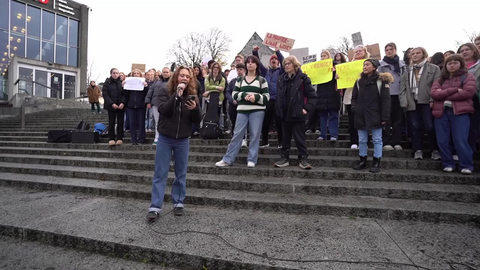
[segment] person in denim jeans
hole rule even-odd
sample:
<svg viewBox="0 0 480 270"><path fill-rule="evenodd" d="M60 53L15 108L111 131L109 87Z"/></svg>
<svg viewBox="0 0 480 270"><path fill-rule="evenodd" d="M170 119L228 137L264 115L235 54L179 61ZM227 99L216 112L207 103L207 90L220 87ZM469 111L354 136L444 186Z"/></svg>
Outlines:
<svg viewBox="0 0 480 270"><path fill-rule="evenodd" d="M201 119L201 112L198 104L198 100L196 91L196 81L191 71L187 67L180 66L175 71L168 83L160 89L159 98L159 105L158 109L161 116L158 123L159 139L156 147L155 168L153 179L151 203L147 217L147 221L153 221L158 218L162 209L167 179L171 161L173 156L174 163L175 179L173 183L171 195L174 206L174 215L179 216L184 215L184 201L186 194L186 179L189 151L189 139L191 132L192 123L200 123ZM195 100L190 99L195 96Z"/></svg>
<svg viewBox="0 0 480 270"><path fill-rule="evenodd" d="M245 77L238 77L233 94L233 99L238 102L237 111L238 112L233 137L229 145L226 153L222 160L214 164L219 167L232 166L242 146L242 142L248 127L250 132L250 144L247 165L248 168L254 168L258 160L258 152L260 144L260 136L265 113L265 109L270 97L268 85L266 79L260 76L260 60L255 56L249 56L246 60L247 73Z"/></svg>
<svg viewBox="0 0 480 270"><path fill-rule="evenodd" d="M382 130L389 119L390 115L391 103L389 84L393 82L393 76L388 73L379 73L376 69L380 66L380 62L376 59L371 58L365 60L361 76L355 84L352 94L352 107L355 117L355 127L358 131L359 141L359 149L360 163L353 168L356 170L361 170L367 168L368 135L368 131L372 130L372 139L374 146L374 152L373 163L369 171L375 173L380 171L380 162L382 155L383 142L382 139Z"/></svg>

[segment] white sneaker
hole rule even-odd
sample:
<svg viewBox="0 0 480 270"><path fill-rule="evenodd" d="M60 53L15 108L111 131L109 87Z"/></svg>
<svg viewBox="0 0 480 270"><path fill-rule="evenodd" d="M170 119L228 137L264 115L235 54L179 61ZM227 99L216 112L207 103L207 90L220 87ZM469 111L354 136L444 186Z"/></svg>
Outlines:
<svg viewBox="0 0 480 270"><path fill-rule="evenodd" d="M383 148L383 150L387 151L394 150L394 148L390 145L385 145Z"/></svg>
<svg viewBox="0 0 480 270"><path fill-rule="evenodd" d="M452 158L454 161L459 161L459 159L458 155L453 155Z"/></svg>
<svg viewBox="0 0 480 270"><path fill-rule="evenodd" d="M222 160L214 164L217 166L220 167L227 167L232 165Z"/></svg>
<svg viewBox="0 0 480 270"><path fill-rule="evenodd" d="M468 175L472 174L472 171L468 169L465 168L461 170L461 174L465 174Z"/></svg>
<svg viewBox="0 0 480 270"><path fill-rule="evenodd" d="M247 162L247 167L250 168L254 168L255 166L256 165L252 162L251 161Z"/></svg>
<svg viewBox="0 0 480 270"><path fill-rule="evenodd" d="M356 144L352 144L351 147L351 149L358 149L358 145Z"/></svg>
<svg viewBox="0 0 480 270"><path fill-rule="evenodd" d="M445 167L443 170L443 172L445 172L449 173L453 171L453 168L451 167Z"/></svg>
<svg viewBox="0 0 480 270"><path fill-rule="evenodd" d="M401 145L395 145L394 148L396 150L402 150L403 149Z"/></svg>
<svg viewBox="0 0 480 270"><path fill-rule="evenodd" d="M248 147L247 140L245 139L242 140L242 145L240 146L244 147Z"/></svg>

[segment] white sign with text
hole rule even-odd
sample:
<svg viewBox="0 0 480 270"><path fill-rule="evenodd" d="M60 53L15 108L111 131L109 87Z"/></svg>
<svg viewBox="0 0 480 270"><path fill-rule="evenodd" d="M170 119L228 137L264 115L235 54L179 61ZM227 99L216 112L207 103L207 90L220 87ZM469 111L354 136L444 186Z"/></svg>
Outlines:
<svg viewBox="0 0 480 270"><path fill-rule="evenodd" d="M124 90L140 91L144 90L145 85L144 87L145 78L139 77L126 77L125 79Z"/></svg>

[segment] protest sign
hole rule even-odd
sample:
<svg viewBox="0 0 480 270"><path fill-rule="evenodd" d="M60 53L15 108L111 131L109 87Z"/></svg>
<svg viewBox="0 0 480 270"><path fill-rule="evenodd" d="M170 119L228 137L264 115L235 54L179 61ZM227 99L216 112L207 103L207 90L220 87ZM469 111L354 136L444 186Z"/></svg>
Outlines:
<svg viewBox="0 0 480 270"><path fill-rule="evenodd" d="M307 47L305 48L300 48L292 49L290 52L290 56L294 55L301 64L303 61L303 57L308 57L309 53L309 48Z"/></svg>
<svg viewBox="0 0 480 270"><path fill-rule="evenodd" d="M370 54L370 58L374 58L378 60L382 60L379 44L378 43L374 44L365 46ZM353 59L354 53L353 49L348 51L348 57L349 59Z"/></svg>
<svg viewBox="0 0 480 270"><path fill-rule="evenodd" d="M146 65L144 64L132 64L132 70L137 69L138 69L143 73L145 73L146 67Z"/></svg>
<svg viewBox="0 0 480 270"><path fill-rule="evenodd" d="M337 87L338 89L351 88L353 87L357 79L360 78L360 73L364 72L363 71L363 64L365 60L360 60L356 61L346 63L335 65L337 76L338 74Z"/></svg>
<svg viewBox="0 0 480 270"><path fill-rule="evenodd" d="M264 44L273 48L277 48L281 50L286 52L290 52L293 47L295 41L296 40L269 33L267 33L263 43Z"/></svg>
<svg viewBox="0 0 480 270"><path fill-rule="evenodd" d="M127 90L140 91L144 90L145 85L144 87L145 78L139 77L126 77L125 79L124 90Z"/></svg>
<svg viewBox="0 0 480 270"><path fill-rule="evenodd" d="M317 56L315 53L314 55L310 55L306 56L303 57L303 64L305 64L315 62L317 61Z"/></svg>
<svg viewBox="0 0 480 270"><path fill-rule="evenodd" d="M333 70L332 72L333 64L333 60L331 59L325 59L327 60L322 60L317 62L309 63L302 65L301 69L304 73L308 75L311 80L312 84L320 84L328 82L332 80L333 78Z"/></svg>

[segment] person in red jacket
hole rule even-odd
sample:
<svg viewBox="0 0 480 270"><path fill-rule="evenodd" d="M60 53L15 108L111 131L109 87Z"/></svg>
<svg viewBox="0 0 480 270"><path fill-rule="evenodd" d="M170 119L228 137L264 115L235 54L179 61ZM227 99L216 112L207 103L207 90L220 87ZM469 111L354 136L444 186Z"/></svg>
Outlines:
<svg viewBox="0 0 480 270"><path fill-rule="evenodd" d="M476 91L475 77L467 71L465 60L459 54L449 55L445 61L445 67L442 71L441 76L432 86L431 92L431 96L434 101L432 107L432 113L434 117L435 130L441 157L444 172L452 172L455 167L455 162L452 156L452 150L451 141L453 141L455 151L459 158L461 174L471 174L473 170L473 153L468 141L470 125L470 114L474 113L474 109L472 99Z"/></svg>

